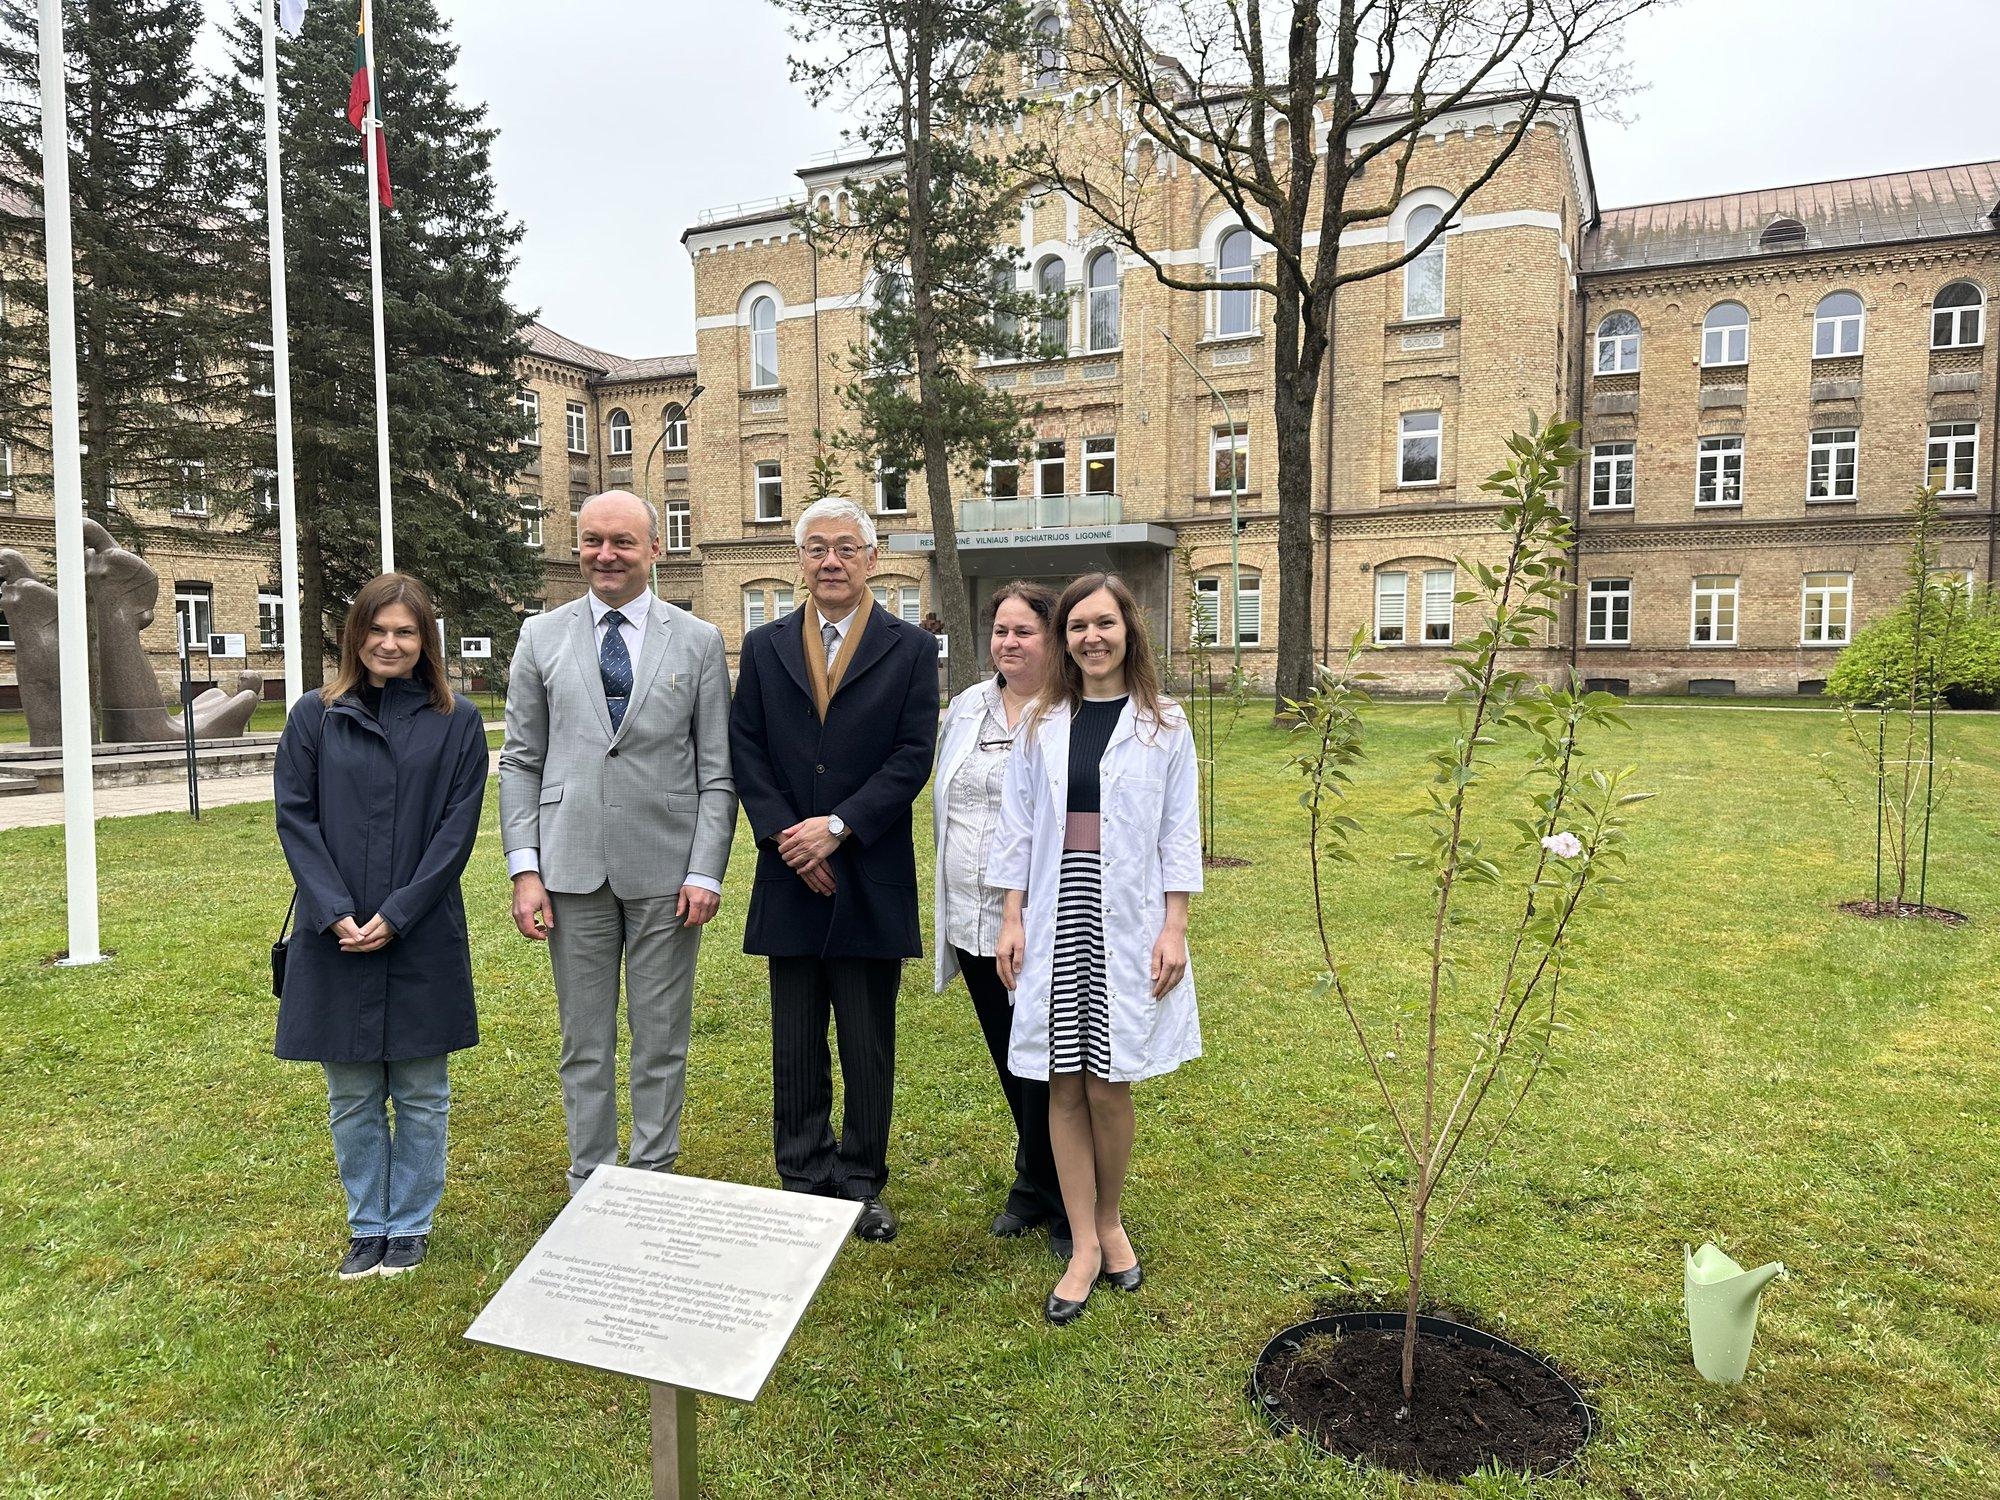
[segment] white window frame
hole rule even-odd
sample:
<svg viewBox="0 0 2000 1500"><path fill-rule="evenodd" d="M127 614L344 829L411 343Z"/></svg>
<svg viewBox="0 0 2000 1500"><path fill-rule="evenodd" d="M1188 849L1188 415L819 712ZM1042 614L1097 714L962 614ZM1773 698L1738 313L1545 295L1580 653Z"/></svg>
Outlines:
<svg viewBox="0 0 2000 1500"><path fill-rule="evenodd" d="M633 452L633 429L630 415L622 408L615 408L609 415L607 421L609 437L609 455L613 457L630 457Z"/></svg>
<svg viewBox="0 0 2000 1500"><path fill-rule="evenodd" d="M1745 439L1739 433L1699 437L1697 447L1697 479L1695 506L1704 509L1740 509L1743 503Z"/></svg>
<svg viewBox="0 0 2000 1500"><path fill-rule="evenodd" d="M269 398L274 396L275 367L275 352L272 344L252 340L246 343L253 382L252 395L258 398Z"/></svg>
<svg viewBox="0 0 2000 1500"><path fill-rule="evenodd" d="M877 514L892 515L904 515L909 514L908 474L886 468L878 459L874 476L874 507ZM901 485L900 503L891 506L886 481L893 476Z"/></svg>
<svg viewBox="0 0 2000 1500"><path fill-rule="evenodd" d="M1634 314L1620 309L1600 320L1596 334L1595 375L1635 373L1640 369L1642 331ZM1609 333L1604 331L1613 318L1631 318L1633 325L1632 330ZM1606 363L1607 353L1611 363Z"/></svg>
<svg viewBox="0 0 2000 1500"><path fill-rule="evenodd" d="M1397 482L1399 488L1437 488L1442 482L1442 410L1405 411L1399 415ZM1412 444L1422 444L1426 439L1434 445L1431 478L1410 478Z"/></svg>
<svg viewBox="0 0 2000 1500"><path fill-rule="evenodd" d="M1408 605L1408 573L1401 569L1375 572L1373 619L1373 640L1376 645L1407 645ZM1395 604L1393 624L1389 621L1384 605L1393 597ZM1387 633L1392 628L1395 634Z"/></svg>
<svg viewBox="0 0 2000 1500"><path fill-rule="evenodd" d="M541 447L540 408L538 391L524 388L517 391L515 400L519 414L531 423L529 433L517 440L517 446Z"/></svg>
<svg viewBox="0 0 2000 1500"><path fill-rule="evenodd" d="M1085 336L1087 349L1094 353L1118 351L1122 346L1122 302L1118 253L1109 247L1093 252L1086 262L1085 275L1086 299ZM1100 315L1108 325L1109 341L1099 342ZM1110 267L1110 280L1100 283L1096 278L1098 268Z"/></svg>
<svg viewBox="0 0 2000 1500"><path fill-rule="evenodd" d="M531 497L521 501L519 533L525 546L540 550L544 545L544 517L541 502Z"/></svg>
<svg viewBox="0 0 2000 1500"><path fill-rule="evenodd" d="M1210 462L1209 469L1210 495L1226 498L1231 492L1228 480L1231 471L1229 467L1233 460L1238 497L1249 490L1250 452L1249 424L1244 422L1214 424L1211 429Z"/></svg>
<svg viewBox="0 0 2000 1500"><path fill-rule="evenodd" d="M1221 338L1245 337L1257 334L1256 290L1250 287L1220 290L1213 293L1212 337ZM1256 257L1253 236L1247 228L1239 225L1225 230L1217 240L1216 263L1216 279L1223 282L1255 280ZM1230 264L1225 255L1238 235L1245 252L1240 264Z"/></svg>
<svg viewBox="0 0 2000 1500"><path fill-rule="evenodd" d="M1853 573L1840 571L1805 572L1802 583L1800 645L1810 647L1845 646L1851 638ZM1814 635L1813 608L1816 601L1820 608L1818 635Z"/></svg>
<svg viewBox="0 0 2000 1500"><path fill-rule="evenodd" d="M174 586L174 605L177 622L176 631L186 630L189 650L206 654L209 649L209 637L213 632L213 585L193 582L187 583L176 582Z"/></svg>
<svg viewBox="0 0 2000 1500"><path fill-rule="evenodd" d="M770 389L780 385L776 323L777 319L775 299L767 295L760 295L752 301L749 311L751 373L751 389ZM769 326L759 326L767 318Z"/></svg>
<svg viewBox="0 0 2000 1500"><path fill-rule="evenodd" d="M783 481L781 460L764 460L753 463L754 521L758 523L775 523L783 520Z"/></svg>
<svg viewBox="0 0 2000 1500"><path fill-rule="evenodd" d="M678 402L667 405L663 412L663 449L668 452L685 452L689 445L689 421L686 407Z"/></svg>
<svg viewBox="0 0 2000 1500"><path fill-rule="evenodd" d="M178 492L171 514L184 517L205 518L210 515L207 493L197 487ZM191 459L178 461L175 466L179 484L183 486L199 486L205 477L205 461Z"/></svg>
<svg viewBox="0 0 2000 1500"><path fill-rule="evenodd" d="M1115 435L1086 436L1083 441L1083 495L1117 495L1117 456ZM1108 483L1099 485L1094 475L1094 471L1103 468Z"/></svg>
<svg viewBox="0 0 2000 1500"><path fill-rule="evenodd" d="M283 634L284 614L282 594L261 588L257 597L258 612L258 641L260 651L281 651L284 645Z"/></svg>
<svg viewBox="0 0 2000 1500"><path fill-rule="evenodd" d="M984 496L987 500L1014 500L1022 498L1021 481L1022 459L1015 457L988 459ZM996 493L995 476L1004 469L1013 473L1013 489L1011 494L1003 495Z"/></svg>
<svg viewBox="0 0 2000 1500"><path fill-rule="evenodd" d="M586 407L582 402L565 401L566 439L567 452L574 455L585 456L588 452L588 416Z"/></svg>
<svg viewBox="0 0 2000 1500"><path fill-rule="evenodd" d="M0 498L11 498L13 494L14 458L11 443L0 442Z"/></svg>
<svg viewBox="0 0 2000 1500"><path fill-rule="evenodd" d="M1068 283L1067 267L1061 256L1051 255L1044 258L1035 268L1034 285L1036 294L1046 307L1039 317L1037 327L1037 356L1046 359L1066 358L1070 348L1072 293ZM1048 311L1046 306L1060 296L1060 311Z"/></svg>
<svg viewBox="0 0 2000 1500"><path fill-rule="evenodd" d="M1064 438L1038 440L1035 446L1034 463L1034 498L1053 498L1067 493L1067 444ZM1047 488L1046 483L1052 467L1058 483L1054 489Z"/></svg>
<svg viewBox="0 0 2000 1500"><path fill-rule="evenodd" d="M1446 316L1446 232L1439 235L1425 251L1403 267L1403 319L1407 321L1436 319ZM1422 239L1443 216L1443 210L1425 203L1412 210L1405 221L1404 245L1405 251ZM1425 294L1421 300L1415 295L1419 290Z"/></svg>
<svg viewBox="0 0 2000 1500"><path fill-rule="evenodd" d="M1740 575L1696 575L1691 583L1690 645L1694 647L1734 647L1738 642L1740 618ZM1701 639L1703 607L1709 612L1709 639Z"/></svg>
<svg viewBox="0 0 2000 1500"><path fill-rule="evenodd" d="M1456 580L1454 568L1423 570L1421 643L1428 646L1451 645L1454 637Z"/></svg>
<svg viewBox="0 0 2000 1500"><path fill-rule="evenodd" d="M1731 367L1748 365L1749 314L1742 304L1731 301L1716 304L1705 313L1702 326L1701 365L1705 368ZM1742 315L1742 321L1723 324L1710 322L1725 308L1733 308Z"/></svg>
<svg viewBox="0 0 2000 1500"><path fill-rule="evenodd" d="M1931 422L1927 429L1925 484L1932 484L1941 467L1947 482L1939 491L1942 496L1961 497L1977 495L1979 434L1977 421ZM1953 487L1949 482L1961 469L1967 480L1963 487Z"/></svg>
<svg viewBox="0 0 2000 1500"><path fill-rule="evenodd" d="M1036 20L1033 27L1033 70L1031 75L1034 88L1039 91L1052 92L1062 89L1067 67L1062 46L1062 19L1053 11L1046 11Z"/></svg>
<svg viewBox="0 0 2000 1500"><path fill-rule="evenodd" d="M790 587L777 587L771 591L771 617L774 621L783 619L797 608L795 590Z"/></svg>
<svg viewBox="0 0 2000 1500"><path fill-rule="evenodd" d="M743 621L745 635L767 623L768 607L765 588L758 586L744 586L742 593Z"/></svg>
<svg viewBox="0 0 2000 1500"><path fill-rule="evenodd" d="M1822 298L1815 310L1813 332L1813 359L1827 359L1859 357L1863 353L1865 334L1865 307L1856 293L1838 290ZM1851 312L1828 313L1822 310L1834 299L1844 296L1853 298L1858 310ZM1829 347L1822 351L1823 334ZM1851 342L1852 348L1843 347Z"/></svg>
<svg viewBox="0 0 2000 1500"><path fill-rule="evenodd" d="M1586 646L1630 646L1631 640L1632 578L1592 579L1588 586L1586 612ZM1622 630L1618 618L1621 600L1623 605Z"/></svg>
<svg viewBox="0 0 2000 1500"><path fill-rule="evenodd" d="M573 494L570 499L569 506L572 540L571 551L573 556L580 555L580 527L579 522L581 510L587 499Z"/></svg>
<svg viewBox="0 0 2000 1500"><path fill-rule="evenodd" d="M1809 435L1807 503L1831 503L1852 501L1858 499L1858 427L1815 429ZM1845 466L1844 485L1842 471L1843 462Z"/></svg>
<svg viewBox="0 0 2000 1500"><path fill-rule="evenodd" d="M663 522L665 529L665 550L674 553L686 553L691 551L691 502L687 499L670 499L665 502Z"/></svg>
<svg viewBox="0 0 2000 1500"><path fill-rule="evenodd" d="M1212 647L1222 645L1219 631L1220 603L1230 576L1226 572L1199 576L1195 581L1195 618L1191 626L1198 642ZM1261 574L1252 572L1240 574L1236 602L1236 644L1248 647L1261 646Z"/></svg>
<svg viewBox="0 0 2000 1500"><path fill-rule="evenodd" d="M277 482L278 478L276 470L265 468L254 468L251 473L251 499L261 513L270 514L276 511L278 504Z"/></svg>
<svg viewBox="0 0 2000 1500"><path fill-rule="evenodd" d="M1937 350L1976 348L1983 347L1984 320L1983 316L1987 300L1984 288L1962 278L1939 288L1938 296L1961 284L1973 291L1977 300L1970 304L1952 307L1938 307L1934 298L1931 311L1931 330L1930 349ZM1939 341L1940 326L1952 331L1949 341Z"/></svg>
<svg viewBox="0 0 2000 1500"><path fill-rule="evenodd" d="M1629 441L1594 443L1591 452L1590 486L1588 508L1594 512L1629 511L1635 507L1636 444ZM1600 494L1608 494L1610 499L1600 499Z"/></svg>

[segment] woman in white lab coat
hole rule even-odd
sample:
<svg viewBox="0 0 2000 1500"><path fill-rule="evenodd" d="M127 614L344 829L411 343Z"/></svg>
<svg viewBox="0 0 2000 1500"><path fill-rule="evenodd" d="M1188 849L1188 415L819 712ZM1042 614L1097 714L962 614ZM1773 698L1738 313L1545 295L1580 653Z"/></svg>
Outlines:
<svg viewBox="0 0 2000 1500"><path fill-rule="evenodd" d="M1016 1075L1049 1080L1051 1143L1074 1241L1068 1267L1044 1304L1048 1321L1066 1324L1079 1315L1100 1279L1120 1291L1138 1291L1143 1271L1122 1223L1120 1202L1135 1133L1130 1083L1170 1071L1200 1053L1200 1035L1186 937L1190 894L1203 886L1193 737L1183 713L1163 695L1137 603L1121 579L1095 573L1070 584L1055 608L1053 665L1008 766L987 881L1007 892L996 959L1001 979L1015 992L1008 1065Z"/></svg>

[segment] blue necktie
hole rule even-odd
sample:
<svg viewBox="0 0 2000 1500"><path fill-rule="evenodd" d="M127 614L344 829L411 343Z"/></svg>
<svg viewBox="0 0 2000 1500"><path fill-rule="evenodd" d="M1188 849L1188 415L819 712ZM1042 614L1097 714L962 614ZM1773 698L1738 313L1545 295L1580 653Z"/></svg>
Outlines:
<svg viewBox="0 0 2000 1500"><path fill-rule="evenodd" d="M635 679L629 652L622 636L622 626L627 622L619 610L611 609L603 616L605 631L600 650L600 669L604 693L614 734L620 730Z"/></svg>

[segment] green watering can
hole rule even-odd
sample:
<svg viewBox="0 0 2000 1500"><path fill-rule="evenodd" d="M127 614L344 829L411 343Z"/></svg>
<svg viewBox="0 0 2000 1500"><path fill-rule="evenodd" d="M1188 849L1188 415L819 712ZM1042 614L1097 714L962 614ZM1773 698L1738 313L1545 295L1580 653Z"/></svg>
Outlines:
<svg viewBox="0 0 2000 1500"><path fill-rule="evenodd" d="M1685 1250L1684 1300L1695 1366L1702 1377L1717 1384L1735 1384L1745 1377L1762 1292L1771 1281L1786 1271L1780 1261L1747 1271L1712 1243L1704 1243L1699 1250Z"/></svg>

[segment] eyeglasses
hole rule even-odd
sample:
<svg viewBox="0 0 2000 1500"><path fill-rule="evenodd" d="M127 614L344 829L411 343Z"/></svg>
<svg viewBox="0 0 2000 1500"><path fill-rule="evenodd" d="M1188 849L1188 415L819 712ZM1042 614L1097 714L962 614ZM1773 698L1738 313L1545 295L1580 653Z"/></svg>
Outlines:
<svg viewBox="0 0 2000 1500"><path fill-rule="evenodd" d="M837 555L842 562L854 562L866 549L863 545L855 543L842 543L831 547L819 541L807 545L801 549L804 555L813 562L823 562L830 553Z"/></svg>

